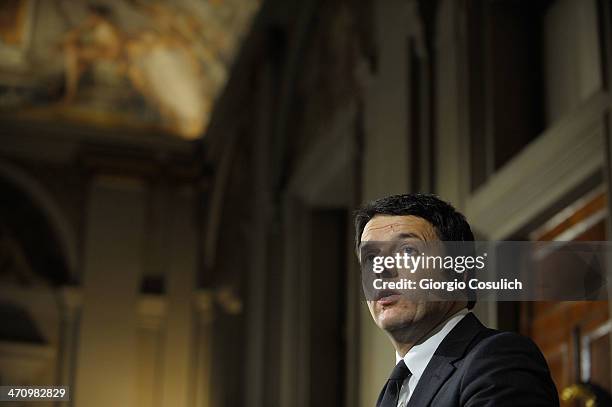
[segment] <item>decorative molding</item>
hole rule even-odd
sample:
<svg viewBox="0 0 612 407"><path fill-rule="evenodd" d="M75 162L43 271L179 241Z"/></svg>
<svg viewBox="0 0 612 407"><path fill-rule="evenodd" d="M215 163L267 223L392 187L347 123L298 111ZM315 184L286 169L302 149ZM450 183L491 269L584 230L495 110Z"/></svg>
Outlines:
<svg viewBox="0 0 612 407"><path fill-rule="evenodd" d="M53 372L53 364L57 354L56 350L50 345L30 344L10 342L0 342L0 375L3 380L3 384L9 384L32 385L41 384L41 380L49 380L48 375Z"/></svg>
<svg viewBox="0 0 612 407"><path fill-rule="evenodd" d="M6 113L0 113L0 120L2 126L0 136L4 138L11 138L11 143L1 143L0 151L15 152L36 158L41 156L46 152L40 150L39 145L50 140L60 149L68 149L72 152L78 146L84 144L114 146L121 148L131 148L154 152L179 153L191 153L197 144L197 142L179 139L151 129L137 130L129 128L97 126L71 122L68 123L57 119L40 119Z"/></svg>
<svg viewBox="0 0 612 407"><path fill-rule="evenodd" d="M3 341L0 344L0 357L5 357L8 353L12 356L24 357L32 360L45 359L50 359L55 357L56 353L52 346L44 344L34 344Z"/></svg>
<svg viewBox="0 0 612 407"><path fill-rule="evenodd" d="M138 301L138 313L140 321L140 327L142 328L154 330L159 330L167 314L167 301L164 296L156 295L141 295Z"/></svg>
<svg viewBox="0 0 612 407"><path fill-rule="evenodd" d="M606 194L606 187L602 184L585 194L577 200L555 215L539 227L529 233L529 240L540 240L539 237L550 232L562 223L566 221L578 211L594 200L599 196ZM576 227L585 222L582 222L577 225L570 227L570 232L575 238L576 234ZM554 240L574 240L572 239L567 239L557 236ZM606 208L603 212L607 212ZM562 233L564 236L566 233Z"/></svg>
<svg viewBox="0 0 612 407"><path fill-rule="evenodd" d="M145 294L140 296L138 303L138 310L141 315L151 316L162 317L166 315L167 307L166 303L167 301L164 296L156 295Z"/></svg>
<svg viewBox="0 0 612 407"><path fill-rule="evenodd" d="M575 111L548 129L488 180L484 185L468 198L465 212L475 231L488 239L495 240L507 238L525 226L537 216L598 172L604 165L603 115L609 107L609 100L607 94L601 92L596 94Z"/></svg>
<svg viewBox="0 0 612 407"><path fill-rule="evenodd" d="M583 335L582 339L580 356L581 362L581 381L588 382L591 378L591 346L592 342L605 336L610 334L612 330L612 320L609 320L592 331L590 331Z"/></svg>

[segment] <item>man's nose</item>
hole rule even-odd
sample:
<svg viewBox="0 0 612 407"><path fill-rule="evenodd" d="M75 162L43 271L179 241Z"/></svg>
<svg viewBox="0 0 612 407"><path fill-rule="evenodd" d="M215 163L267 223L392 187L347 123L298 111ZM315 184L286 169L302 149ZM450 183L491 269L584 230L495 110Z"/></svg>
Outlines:
<svg viewBox="0 0 612 407"><path fill-rule="evenodd" d="M389 268L385 267L378 277L383 278L394 278L398 276L398 273L396 267L391 267Z"/></svg>

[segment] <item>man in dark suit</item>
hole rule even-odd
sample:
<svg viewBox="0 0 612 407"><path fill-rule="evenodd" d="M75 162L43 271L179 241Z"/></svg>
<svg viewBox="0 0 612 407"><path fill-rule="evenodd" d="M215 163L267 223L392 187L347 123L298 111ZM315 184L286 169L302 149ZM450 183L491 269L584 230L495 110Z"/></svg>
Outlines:
<svg viewBox="0 0 612 407"><path fill-rule="evenodd" d="M398 293L389 291L368 299L368 306L376 325L387 333L396 351L396 364L378 399L376 407L466 406L559 406L558 395L545 360L538 348L530 339L514 333L502 332L487 328L469 311L475 303L460 296L444 301L427 301L415 298L410 299ZM474 240L469 224L452 206L433 195L423 194L408 194L387 197L371 202L358 211L355 218L357 250L366 242L400 242L404 244L442 241L469 242Z"/></svg>

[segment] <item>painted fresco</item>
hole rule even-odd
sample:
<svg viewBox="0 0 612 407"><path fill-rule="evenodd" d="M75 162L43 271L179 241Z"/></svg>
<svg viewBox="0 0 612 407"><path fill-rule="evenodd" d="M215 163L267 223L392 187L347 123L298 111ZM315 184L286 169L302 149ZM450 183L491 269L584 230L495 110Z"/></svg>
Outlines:
<svg viewBox="0 0 612 407"><path fill-rule="evenodd" d="M207 126L213 103L225 83L229 67L259 5L259 0L190 0L168 1L120 0L94 3L70 0L13 0L0 2L0 20L9 22L0 29L0 96L0 107L4 114L17 114L34 119L47 119L86 122L101 126L153 128L187 139L201 138Z"/></svg>

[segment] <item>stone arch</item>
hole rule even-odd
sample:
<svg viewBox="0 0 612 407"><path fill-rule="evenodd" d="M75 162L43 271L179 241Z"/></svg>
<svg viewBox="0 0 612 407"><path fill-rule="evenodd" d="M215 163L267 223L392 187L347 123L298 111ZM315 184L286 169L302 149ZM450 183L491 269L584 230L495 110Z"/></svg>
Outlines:
<svg viewBox="0 0 612 407"><path fill-rule="evenodd" d="M16 166L3 160L0 160L0 187L11 190L12 194L21 194L31 202L33 207L40 213L39 225L45 230L44 222L47 224L50 237L58 247L61 257L60 261L64 262L67 275L60 277L58 275L56 283L65 283L69 281L76 281L77 249L75 235L73 229L55 200L38 181L33 178L24 171Z"/></svg>

